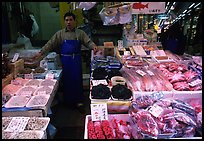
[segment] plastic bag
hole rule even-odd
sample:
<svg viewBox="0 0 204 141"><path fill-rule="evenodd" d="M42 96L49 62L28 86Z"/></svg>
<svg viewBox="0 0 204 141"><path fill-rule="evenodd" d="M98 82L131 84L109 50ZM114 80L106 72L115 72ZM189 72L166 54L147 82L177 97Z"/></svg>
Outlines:
<svg viewBox="0 0 204 141"><path fill-rule="evenodd" d="M19 33L19 37L17 39L16 43L19 44L24 44L25 45L25 49L29 49L33 47L32 46L30 39L23 34Z"/></svg>
<svg viewBox="0 0 204 141"><path fill-rule="evenodd" d="M78 6L78 8L85 10L88 10L94 7L96 3L97 2L80 2Z"/></svg>
<svg viewBox="0 0 204 141"><path fill-rule="evenodd" d="M33 21L32 29L31 33L31 37L32 37L36 34L38 33L39 29L39 27L35 19L34 15L29 14L31 15L29 15Z"/></svg>
<svg viewBox="0 0 204 141"><path fill-rule="evenodd" d="M132 10L130 5L124 5L120 7L119 8L120 16L119 23L122 24L128 23L132 22Z"/></svg>
<svg viewBox="0 0 204 141"><path fill-rule="evenodd" d="M117 9L118 8L103 8L99 13L100 16L102 21L103 21L103 25L115 25L119 24L119 13Z"/></svg>

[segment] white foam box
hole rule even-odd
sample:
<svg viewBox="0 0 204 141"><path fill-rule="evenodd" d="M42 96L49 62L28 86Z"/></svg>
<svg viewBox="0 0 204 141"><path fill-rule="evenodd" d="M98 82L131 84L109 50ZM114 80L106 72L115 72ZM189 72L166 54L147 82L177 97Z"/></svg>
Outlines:
<svg viewBox="0 0 204 141"><path fill-rule="evenodd" d="M130 117L129 116L128 114L110 114L109 113L108 118L109 121L113 119L114 118L118 119L119 120L123 120L128 121L126 120ZM84 135L84 139L88 139L88 129L87 131L88 125L88 121L92 119L92 116L90 115L86 115L85 122L85 128Z"/></svg>

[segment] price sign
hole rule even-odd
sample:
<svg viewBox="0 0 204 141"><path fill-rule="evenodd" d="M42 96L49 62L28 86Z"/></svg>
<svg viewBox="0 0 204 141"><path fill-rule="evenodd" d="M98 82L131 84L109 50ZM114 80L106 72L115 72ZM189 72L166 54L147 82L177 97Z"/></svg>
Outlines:
<svg viewBox="0 0 204 141"><path fill-rule="evenodd" d="M148 111L155 117L159 117L159 115L163 112L163 108L157 105L153 105L153 107L152 105Z"/></svg>
<svg viewBox="0 0 204 141"><path fill-rule="evenodd" d="M20 53L15 53L15 54L12 60L13 63L18 60L19 54Z"/></svg>
<svg viewBox="0 0 204 141"><path fill-rule="evenodd" d="M202 84L202 80L198 79L195 80L187 84L191 85L190 86L194 87L194 86Z"/></svg>
<svg viewBox="0 0 204 141"><path fill-rule="evenodd" d="M92 121L109 120L108 119L108 114L107 107L107 103L93 103L95 104L91 104L91 109Z"/></svg>
<svg viewBox="0 0 204 141"><path fill-rule="evenodd" d="M27 124L29 119L31 118L29 117L13 117L11 121L5 131L12 132L20 132L24 131L25 128Z"/></svg>
<svg viewBox="0 0 204 141"><path fill-rule="evenodd" d="M24 74L24 79L33 79L33 74Z"/></svg>
<svg viewBox="0 0 204 141"><path fill-rule="evenodd" d="M144 71L140 70L136 70L137 73L142 76L146 75L146 73Z"/></svg>
<svg viewBox="0 0 204 141"><path fill-rule="evenodd" d="M54 74L50 73L46 74L45 80L46 79L54 79Z"/></svg>

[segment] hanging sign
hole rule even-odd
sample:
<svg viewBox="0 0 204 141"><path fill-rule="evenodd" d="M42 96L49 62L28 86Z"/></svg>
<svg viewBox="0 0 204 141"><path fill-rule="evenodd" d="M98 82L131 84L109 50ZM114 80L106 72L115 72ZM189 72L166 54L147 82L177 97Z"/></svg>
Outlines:
<svg viewBox="0 0 204 141"><path fill-rule="evenodd" d="M109 120L108 119L108 114L107 107L107 103L95 103L91 104L91 109L92 121Z"/></svg>
<svg viewBox="0 0 204 141"><path fill-rule="evenodd" d="M165 2L132 2L132 14L156 14L165 13L166 11L165 6Z"/></svg>

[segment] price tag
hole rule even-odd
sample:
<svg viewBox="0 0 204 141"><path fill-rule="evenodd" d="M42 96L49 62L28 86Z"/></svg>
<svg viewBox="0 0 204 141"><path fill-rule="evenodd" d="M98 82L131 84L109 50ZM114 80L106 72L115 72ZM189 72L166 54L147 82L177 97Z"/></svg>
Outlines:
<svg viewBox="0 0 204 141"><path fill-rule="evenodd" d="M163 112L163 108L155 104L156 105L151 106L149 110L148 111L155 117L159 117L159 115Z"/></svg>
<svg viewBox="0 0 204 141"><path fill-rule="evenodd" d="M146 73L144 71L140 70L136 70L136 72L142 76L146 75Z"/></svg>
<svg viewBox="0 0 204 141"><path fill-rule="evenodd" d="M54 79L54 74L50 73L46 74L45 80L46 79Z"/></svg>
<svg viewBox="0 0 204 141"><path fill-rule="evenodd" d="M33 74L24 74L24 79L33 79Z"/></svg>
<svg viewBox="0 0 204 141"><path fill-rule="evenodd" d="M197 79L193 81L189 83L188 84L192 87L193 87L197 85L202 84L202 80L198 79Z"/></svg>
<svg viewBox="0 0 204 141"><path fill-rule="evenodd" d="M13 63L18 60L19 54L20 53L15 53L15 54L12 60Z"/></svg>
<svg viewBox="0 0 204 141"><path fill-rule="evenodd" d="M151 76L155 75L154 74L152 71L148 70L147 69L147 73Z"/></svg>
<svg viewBox="0 0 204 141"><path fill-rule="evenodd" d="M107 107L107 103L93 103L95 104L91 104L91 109L92 121L109 120L108 119L108 114Z"/></svg>
<svg viewBox="0 0 204 141"><path fill-rule="evenodd" d="M94 86L96 86L100 84L108 85L107 80L92 80L93 87Z"/></svg>
<svg viewBox="0 0 204 141"><path fill-rule="evenodd" d="M118 40L118 48L123 48L123 40Z"/></svg>
<svg viewBox="0 0 204 141"><path fill-rule="evenodd" d="M46 94L46 91L38 91L38 95L42 95Z"/></svg>
<svg viewBox="0 0 204 141"><path fill-rule="evenodd" d="M5 131L14 132L19 132L24 131L25 128L27 124L29 119L31 118L29 117L13 117L11 121Z"/></svg>

